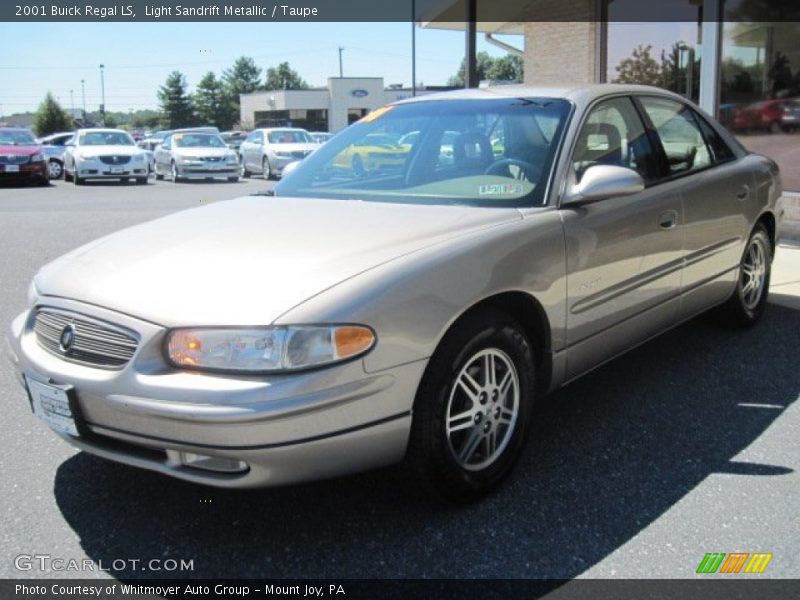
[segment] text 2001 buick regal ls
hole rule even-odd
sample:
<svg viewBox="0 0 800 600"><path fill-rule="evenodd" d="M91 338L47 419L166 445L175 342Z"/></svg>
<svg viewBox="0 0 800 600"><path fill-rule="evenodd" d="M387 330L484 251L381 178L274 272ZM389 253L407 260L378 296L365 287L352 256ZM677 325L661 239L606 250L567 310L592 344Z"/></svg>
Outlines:
<svg viewBox="0 0 800 600"><path fill-rule="evenodd" d="M399 103L375 111L314 152L275 188L275 197L251 196L183 212L119 232L71 252L40 270L30 289L30 308L11 323L10 351L35 413L73 445L104 457L196 482L230 488L282 484L327 477L408 460L422 479L453 498L471 498L493 487L508 473L524 445L535 399L682 321L719 304L734 323L752 324L765 309L775 238L775 204L781 188L775 163L746 151L723 128L680 97L649 87L603 85L566 89L502 88L456 92ZM389 143L413 132L413 144ZM380 152L380 161L359 154Z"/></svg>

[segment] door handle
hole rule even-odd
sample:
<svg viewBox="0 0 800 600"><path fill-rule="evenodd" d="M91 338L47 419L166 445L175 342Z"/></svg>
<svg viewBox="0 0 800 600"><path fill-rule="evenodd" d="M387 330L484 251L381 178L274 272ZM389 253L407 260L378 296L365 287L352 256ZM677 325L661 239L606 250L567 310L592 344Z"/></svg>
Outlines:
<svg viewBox="0 0 800 600"><path fill-rule="evenodd" d="M749 186L745 184L738 190L736 194L736 198L740 200L743 200L747 198L749 194Z"/></svg>
<svg viewBox="0 0 800 600"><path fill-rule="evenodd" d="M677 218L678 216L676 211L670 210L660 215L658 222L660 228L666 230L674 228L677 222Z"/></svg>

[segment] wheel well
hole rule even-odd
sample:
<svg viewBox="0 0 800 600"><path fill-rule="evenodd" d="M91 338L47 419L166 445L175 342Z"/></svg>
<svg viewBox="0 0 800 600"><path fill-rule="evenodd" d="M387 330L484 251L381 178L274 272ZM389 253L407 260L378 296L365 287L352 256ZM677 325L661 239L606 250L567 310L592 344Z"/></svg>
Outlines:
<svg viewBox="0 0 800 600"><path fill-rule="evenodd" d="M484 308L493 308L509 315L519 322L527 336L533 348L537 366L538 382L538 389L543 392L549 387L552 369L551 346L551 334L550 325L543 307L534 297L527 293L519 291L501 293L484 299L471 307L460 316L453 326L466 316L476 310Z"/></svg>
<svg viewBox="0 0 800 600"><path fill-rule="evenodd" d="M770 212L766 212L761 215L757 222L764 224L768 232L772 248L772 253L774 257L774 254L777 240L776 239L776 223L775 216Z"/></svg>

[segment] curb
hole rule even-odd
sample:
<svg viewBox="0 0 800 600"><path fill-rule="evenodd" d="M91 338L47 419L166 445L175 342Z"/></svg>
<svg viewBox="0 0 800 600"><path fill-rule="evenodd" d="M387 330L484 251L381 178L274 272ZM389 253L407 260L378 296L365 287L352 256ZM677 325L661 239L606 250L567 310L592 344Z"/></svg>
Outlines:
<svg viewBox="0 0 800 600"><path fill-rule="evenodd" d="M787 240L800 241L800 193L790 192L785 192L777 202L778 230L777 236L779 240Z"/></svg>

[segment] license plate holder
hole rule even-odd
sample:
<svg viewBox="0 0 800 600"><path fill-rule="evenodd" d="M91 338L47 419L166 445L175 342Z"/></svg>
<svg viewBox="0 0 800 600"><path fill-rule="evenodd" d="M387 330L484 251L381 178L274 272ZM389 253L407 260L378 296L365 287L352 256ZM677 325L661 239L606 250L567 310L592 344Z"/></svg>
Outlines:
<svg viewBox="0 0 800 600"><path fill-rule="evenodd" d="M9 173L15 173L19 172L20 169L18 165L4 165L4 172Z"/></svg>
<svg viewBox="0 0 800 600"><path fill-rule="evenodd" d="M110 173L115 174L119 174L124 173L125 169L122 167L111 167L110 169Z"/></svg>
<svg viewBox="0 0 800 600"><path fill-rule="evenodd" d="M52 429L58 432L76 437L80 436L79 422L76 398L73 386L67 385L57 385L41 383L26 376L25 378L32 409L35 415L43 421Z"/></svg>

